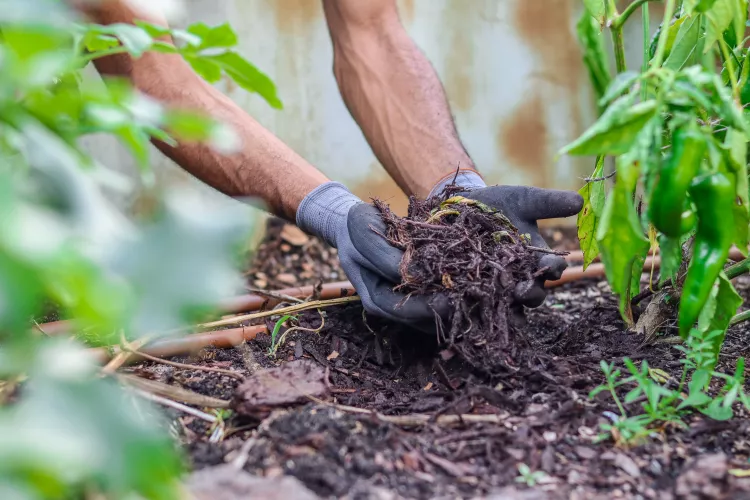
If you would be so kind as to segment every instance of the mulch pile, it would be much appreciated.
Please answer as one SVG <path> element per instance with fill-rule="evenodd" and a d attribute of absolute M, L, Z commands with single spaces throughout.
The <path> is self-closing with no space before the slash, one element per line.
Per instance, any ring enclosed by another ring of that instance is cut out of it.
<path fill-rule="evenodd" d="M 516 331 L 511 320 L 511 305 L 514 288 L 518 283 L 532 280 L 538 272 L 538 258 L 527 246 L 527 236 L 520 233 L 505 216 L 483 204 L 461 196 L 452 196 L 449 186 L 442 195 L 426 200 L 411 197 L 407 217 L 396 216 L 385 203 L 376 200 L 375 205 L 380 210 L 387 229 L 385 236 L 391 244 L 405 251 L 399 268 L 404 281 L 395 289 L 409 294 L 447 297 L 451 307 L 450 323 L 447 331 L 437 331 L 438 341 L 458 353 L 464 361 L 483 373 L 490 375 L 506 369 L 516 355 Z"/>

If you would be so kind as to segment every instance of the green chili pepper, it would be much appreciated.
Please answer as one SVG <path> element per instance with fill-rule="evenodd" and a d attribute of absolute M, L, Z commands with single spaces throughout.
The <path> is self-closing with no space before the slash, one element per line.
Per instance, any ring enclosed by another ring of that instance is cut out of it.
<path fill-rule="evenodd" d="M 698 171 L 707 149 L 707 141 L 696 125 L 692 124 L 676 128 L 672 137 L 672 151 L 659 170 L 657 179 L 651 194 L 649 206 L 649 219 L 657 229 L 664 234 L 671 237 L 679 237 L 691 230 L 695 224 L 695 216 L 687 202 L 687 193 L 691 183 Z"/>
<path fill-rule="evenodd" d="M 680 335 L 685 338 L 698 318 L 715 282 L 727 260 L 734 237 L 734 225 L 725 221 L 731 216 L 735 195 L 735 188 L 732 181 L 724 173 L 718 172 L 697 177 L 691 186 L 691 194 L 697 209 L 698 223 L 694 242 L 692 259 L 689 265 L 681 296 L 678 321 Z"/>

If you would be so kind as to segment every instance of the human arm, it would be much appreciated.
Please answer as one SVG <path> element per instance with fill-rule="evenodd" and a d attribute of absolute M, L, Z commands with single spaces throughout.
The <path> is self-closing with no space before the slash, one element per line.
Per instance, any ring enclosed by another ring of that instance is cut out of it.
<path fill-rule="evenodd" d="M 322 0 L 333 45 L 335 76 L 342 96 L 350 112 L 361 129 L 379 161 L 404 192 L 425 198 L 434 185 L 444 178 L 453 176 L 458 168 L 474 170 L 475 166 L 459 139 L 443 88 L 433 67 L 405 30 L 399 19 L 395 0 Z"/>
<path fill-rule="evenodd" d="M 412 324 L 435 322 L 433 308 L 422 298 L 410 300 L 402 307 L 396 307 L 405 297 L 392 291 L 394 283 L 400 281 L 397 269 L 403 252 L 391 246 L 382 238 L 371 239 L 371 228 L 383 224 L 372 205 L 365 204 L 340 184 L 332 182 L 244 112 L 230 100 L 200 78 L 178 54 L 148 53 L 136 59 L 124 54 L 95 60 L 97 70 L 104 75 L 114 75 L 128 78 L 137 89 L 155 98 L 170 107 L 191 109 L 211 116 L 232 126 L 240 136 L 241 150 L 229 156 L 198 143 L 180 143 L 175 148 L 156 141 L 158 147 L 184 169 L 225 194 L 236 197 L 256 197 L 262 199 L 274 213 L 298 224 L 302 229 L 323 239 L 337 248 L 342 267 L 358 293 L 367 312 Z M 136 12 L 122 0 L 110 0 L 89 7 L 84 11 L 93 21 L 101 24 L 130 23 L 137 19 L 166 26 L 164 19 Z"/>
<path fill-rule="evenodd" d="M 294 221 L 298 206 L 306 195 L 316 187 L 328 181 L 325 175 L 307 162 L 228 98 L 198 76 L 180 55 L 149 52 L 137 59 L 122 54 L 96 59 L 93 63 L 102 75 L 126 77 L 139 90 L 171 107 L 192 110 L 204 113 L 233 127 L 240 140 L 240 149 L 231 155 L 224 154 L 203 143 L 181 142 L 175 148 L 159 141 L 153 141 L 160 150 L 188 172 L 207 184 L 227 195 L 239 198 L 253 198 L 263 200 L 271 212 L 290 221 Z M 128 3 L 120 0 L 107 0 L 103 2 L 86 4 L 84 11 L 93 21 L 101 24 L 132 23 L 135 18 L 166 26 L 166 21 L 160 17 L 135 11 Z"/>
<path fill-rule="evenodd" d="M 438 194 L 447 183 L 454 182 L 467 190 L 462 194 L 476 199 L 504 213 L 522 232 L 530 234 L 532 246 L 548 247 L 539 232 L 536 220 L 571 216 L 581 210 L 582 201 L 578 193 L 519 186 L 486 186 L 458 136 L 444 91 L 434 70 L 427 59 L 406 32 L 399 19 L 395 0 L 323 0 L 334 52 L 334 73 L 344 100 L 379 160 L 405 193 L 423 197 Z M 558 279 L 567 265 L 563 257 L 543 253 L 539 258 L 539 269 L 545 269 L 534 282 L 519 284 L 516 295 L 519 302 L 531 306 L 539 305 L 545 298 L 544 281 Z M 455 176 L 458 167 L 464 170 Z"/>

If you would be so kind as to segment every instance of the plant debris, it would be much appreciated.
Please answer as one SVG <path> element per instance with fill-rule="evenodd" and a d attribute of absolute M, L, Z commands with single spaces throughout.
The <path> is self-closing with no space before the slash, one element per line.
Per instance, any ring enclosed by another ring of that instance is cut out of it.
<path fill-rule="evenodd" d="M 375 199 L 375 204 L 381 212 L 387 229 L 386 237 L 392 245 L 405 251 L 399 268 L 404 281 L 395 288 L 410 295 L 433 295 L 437 293 L 447 296 L 451 304 L 451 317 L 448 328 L 438 332 L 438 342 L 449 346 L 474 368 L 487 374 L 493 374 L 511 365 L 518 345 L 511 318 L 514 313 L 511 309 L 512 295 L 516 284 L 531 280 L 538 269 L 538 258 L 528 246 L 529 236 L 520 233 L 507 217 L 486 205 L 462 196 L 454 195 L 456 186 L 448 186 L 441 195 L 423 201 L 411 196 L 407 218 L 396 216 L 384 202 Z"/>

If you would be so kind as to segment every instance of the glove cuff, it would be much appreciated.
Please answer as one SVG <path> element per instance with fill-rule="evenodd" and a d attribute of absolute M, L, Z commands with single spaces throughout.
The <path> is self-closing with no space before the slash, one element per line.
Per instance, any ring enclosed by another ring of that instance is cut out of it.
<path fill-rule="evenodd" d="M 486 184 L 479 173 L 475 170 L 466 168 L 467 169 L 460 169 L 457 174 L 454 172 L 444 177 L 433 187 L 428 196 L 428 198 L 440 194 L 445 187 L 454 183 L 454 177 L 455 179 L 455 185 L 469 189 L 474 189 L 486 187 Z"/>
<path fill-rule="evenodd" d="M 296 214 L 296 224 L 300 229 L 323 239 L 332 246 L 337 247 L 336 242 L 337 229 L 343 225 L 346 225 L 349 209 L 357 203 L 361 203 L 360 199 L 353 194 L 341 183 L 331 181 L 320 185 L 307 194 L 300 204 Z"/>

